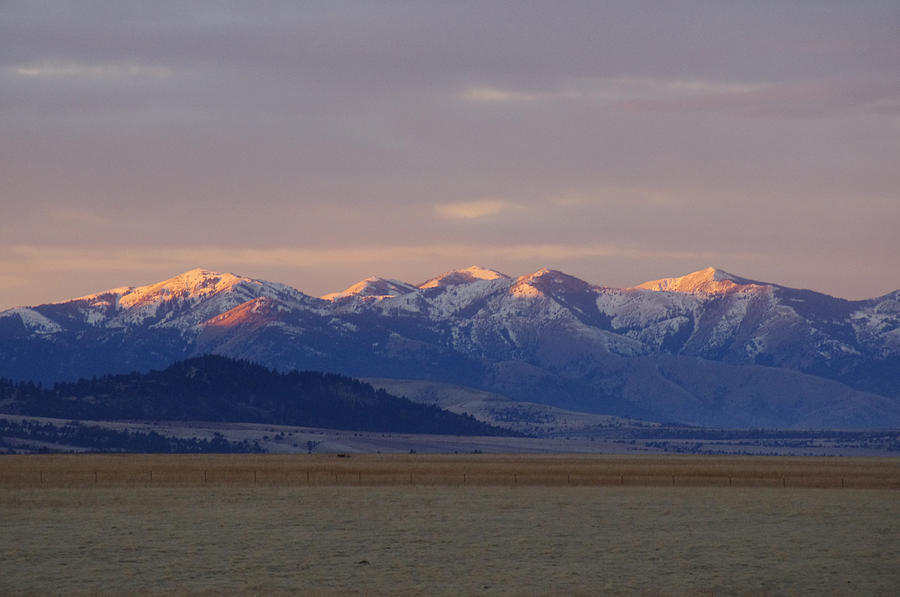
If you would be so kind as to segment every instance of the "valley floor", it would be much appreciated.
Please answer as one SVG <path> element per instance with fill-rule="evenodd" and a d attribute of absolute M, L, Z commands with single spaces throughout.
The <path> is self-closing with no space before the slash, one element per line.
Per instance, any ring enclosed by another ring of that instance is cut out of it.
<path fill-rule="evenodd" d="M 61 419 L 0 414 L 0 452 L 32 453 L 41 452 L 91 451 L 87 445 L 69 442 L 72 434 L 90 438 L 90 434 L 74 434 L 65 428 L 73 424 L 85 428 L 144 434 L 154 433 L 178 441 L 182 445 L 225 440 L 232 448 L 252 448 L 275 454 L 338 453 L 405 453 L 436 454 L 495 453 L 518 454 L 682 454 L 770 456 L 836 456 L 859 457 L 900 456 L 900 430 L 843 431 L 839 430 L 729 430 L 657 425 L 610 425 L 574 432 L 569 436 L 537 437 L 485 437 L 426 435 L 353 431 L 265 424 L 161 421 L 145 422 L 72 421 Z M 47 426 L 57 429 L 58 433 L 27 434 L 28 429 Z M 94 444 L 93 451 L 136 451 L 122 446 L 102 447 Z M 13 434 L 14 426 L 24 433 Z M 217 451 L 248 451 L 243 449 Z"/>
<path fill-rule="evenodd" d="M 853 458 L 633 455 L 485 454 L 444 455 L 434 454 L 340 454 L 288 455 L 248 454 L 210 455 L 162 454 L 18 455 L 0 456 L 0 489 L 53 488 L 263 487 L 320 486 L 525 486 L 650 487 L 793 488 L 882 489 L 900 493 L 900 458 Z"/>
<path fill-rule="evenodd" d="M 900 502 L 897 490 L 696 487 L 480 486 L 348 486 L 139 486 L 24 487 L 5 484 L 0 490 L 0 593 L 7 595 L 177 594 L 368 595 L 575 595 L 622 594 L 707 595 L 894 595 L 900 580 Z M 19 464 L 2 458 L 3 469 Z"/>

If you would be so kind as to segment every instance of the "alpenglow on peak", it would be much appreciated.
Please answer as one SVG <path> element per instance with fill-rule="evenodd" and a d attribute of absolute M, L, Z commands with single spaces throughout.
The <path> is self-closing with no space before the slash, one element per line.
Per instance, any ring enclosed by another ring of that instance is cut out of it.
<path fill-rule="evenodd" d="M 333 301 L 347 298 L 356 297 L 373 300 L 380 300 L 397 296 L 418 290 L 415 286 L 411 284 L 397 280 L 372 276 L 354 284 L 343 291 L 330 293 L 319 297 L 325 300 Z"/>
<path fill-rule="evenodd" d="M 679 277 L 661 279 L 645 282 L 634 288 L 640 289 L 668 292 L 716 294 L 733 290 L 738 286 L 751 283 L 751 281 L 735 276 L 725 271 L 712 267 L 707 268 Z"/>
<path fill-rule="evenodd" d="M 423 289 L 447 286 L 472 282 L 483 280 L 510 279 L 510 277 L 498 271 L 477 266 L 472 266 L 467 268 L 448 271 L 417 286 L 419 289 Z"/>
<path fill-rule="evenodd" d="M 173 297 L 204 296 L 230 289 L 243 282 L 251 283 L 256 281 L 229 273 L 221 273 L 202 268 L 195 268 L 162 281 L 142 286 L 134 286 L 120 287 L 67 300 L 62 302 L 85 301 L 91 301 L 106 295 L 117 295 L 119 298 L 117 302 L 120 307 L 127 307 Z"/>

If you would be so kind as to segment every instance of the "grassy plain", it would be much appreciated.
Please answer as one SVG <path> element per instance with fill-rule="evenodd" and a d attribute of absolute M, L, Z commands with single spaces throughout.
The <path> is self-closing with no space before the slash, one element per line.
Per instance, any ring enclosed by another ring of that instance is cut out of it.
<path fill-rule="evenodd" d="M 480 454 L 454 455 L 385 454 L 243 455 L 94 455 L 9 455 L 0 457 L 0 487 L 132 486 L 136 487 L 230 485 L 543 485 L 570 486 L 589 485 L 654 486 L 805 487 L 834 487 L 900 490 L 900 458 L 735 457 L 731 456 L 527 455 Z"/>
<path fill-rule="evenodd" d="M 900 462 L 893 460 L 658 457 L 354 455 L 351 459 L 332 456 L 41 456 L 0 458 L 0 594 L 236 594 L 387 595 L 802 594 L 893 595 L 900 584 Z"/>

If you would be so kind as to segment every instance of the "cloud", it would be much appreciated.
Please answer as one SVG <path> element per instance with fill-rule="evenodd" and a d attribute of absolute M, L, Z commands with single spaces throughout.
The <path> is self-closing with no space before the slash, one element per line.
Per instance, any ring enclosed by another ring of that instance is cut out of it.
<path fill-rule="evenodd" d="M 576 191 L 568 191 L 550 196 L 547 201 L 551 205 L 562 208 L 598 206 L 608 207 L 612 206 L 621 207 L 647 206 L 652 208 L 679 207 L 684 201 L 670 190 L 649 188 L 618 186 L 602 186 Z M 696 200 L 696 196 L 692 196 L 692 200 Z"/>
<path fill-rule="evenodd" d="M 638 112 L 678 113 L 697 112 L 725 113 L 743 117 L 772 118 L 821 117 L 857 111 L 889 115 L 895 114 L 900 106 L 900 79 L 883 78 L 875 79 L 850 79 L 799 80 L 773 83 L 721 81 L 705 79 L 653 77 L 611 77 L 601 79 L 570 82 L 563 88 L 540 91 L 524 91 L 491 86 L 469 87 L 459 95 L 468 103 L 544 103 L 562 101 L 590 102 L 615 110 Z"/>
<path fill-rule="evenodd" d="M 434 206 L 434 212 L 440 217 L 447 219 L 476 219 L 496 215 L 508 211 L 525 209 L 520 205 L 505 199 L 489 198 L 476 200 L 445 203 L 439 204 Z"/>
<path fill-rule="evenodd" d="M 117 224 L 116 220 L 110 216 L 81 208 L 80 209 L 64 206 L 53 206 L 42 210 L 43 215 L 47 218 L 56 222 L 64 225 L 100 227 L 106 228 Z"/>
<path fill-rule="evenodd" d="M 793 81 L 745 89 L 719 90 L 698 88 L 694 91 L 669 97 L 637 97 L 620 100 L 612 106 L 618 109 L 639 112 L 714 112 L 754 118 L 801 118 L 833 116 L 854 112 L 863 112 L 891 114 L 900 103 L 900 79 L 862 79 L 848 80 L 832 79 L 827 80 Z"/>
<path fill-rule="evenodd" d="M 51 62 L 16 66 L 13 70 L 17 76 L 28 78 L 60 78 L 102 80 L 120 80 L 142 78 L 162 79 L 171 76 L 172 71 L 165 66 L 122 63 L 96 64 L 72 63 L 56 63 Z"/>
<path fill-rule="evenodd" d="M 561 87 L 536 91 L 526 91 L 495 86 L 480 86 L 468 87 L 459 94 L 464 101 L 472 103 L 529 103 L 565 101 L 585 101 L 603 103 L 636 99 L 662 99 L 718 93 L 742 93 L 762 89 L 763 85 L 751 83 L 741 83 L 700 79 L 639 77 L 635 75 L 594 79 L 583 79 L 568 81 Z"/>
<path fill-rule="evenodd" d="M 557 92 L 545 92 L 537 93 L 506 89 L 490 86 L 467 87 L 460 95 L 464 101 L 475 103 L 527 103 L 577 97 L 576 93 L 563 91 Z"/>

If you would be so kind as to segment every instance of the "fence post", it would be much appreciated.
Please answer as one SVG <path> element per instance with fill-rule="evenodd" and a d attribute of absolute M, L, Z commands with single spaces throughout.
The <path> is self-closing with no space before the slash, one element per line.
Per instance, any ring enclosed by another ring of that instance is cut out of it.
<path fill-rule="evenodd" d="M 672 486 L 675 486 L 675 475 L 672 475 Z"/>
<path fill-rule="evenodd" d="M 786 481 L 785 477 L 782 477 L 782 480 L 783 488 L 786 487 Z"/>

